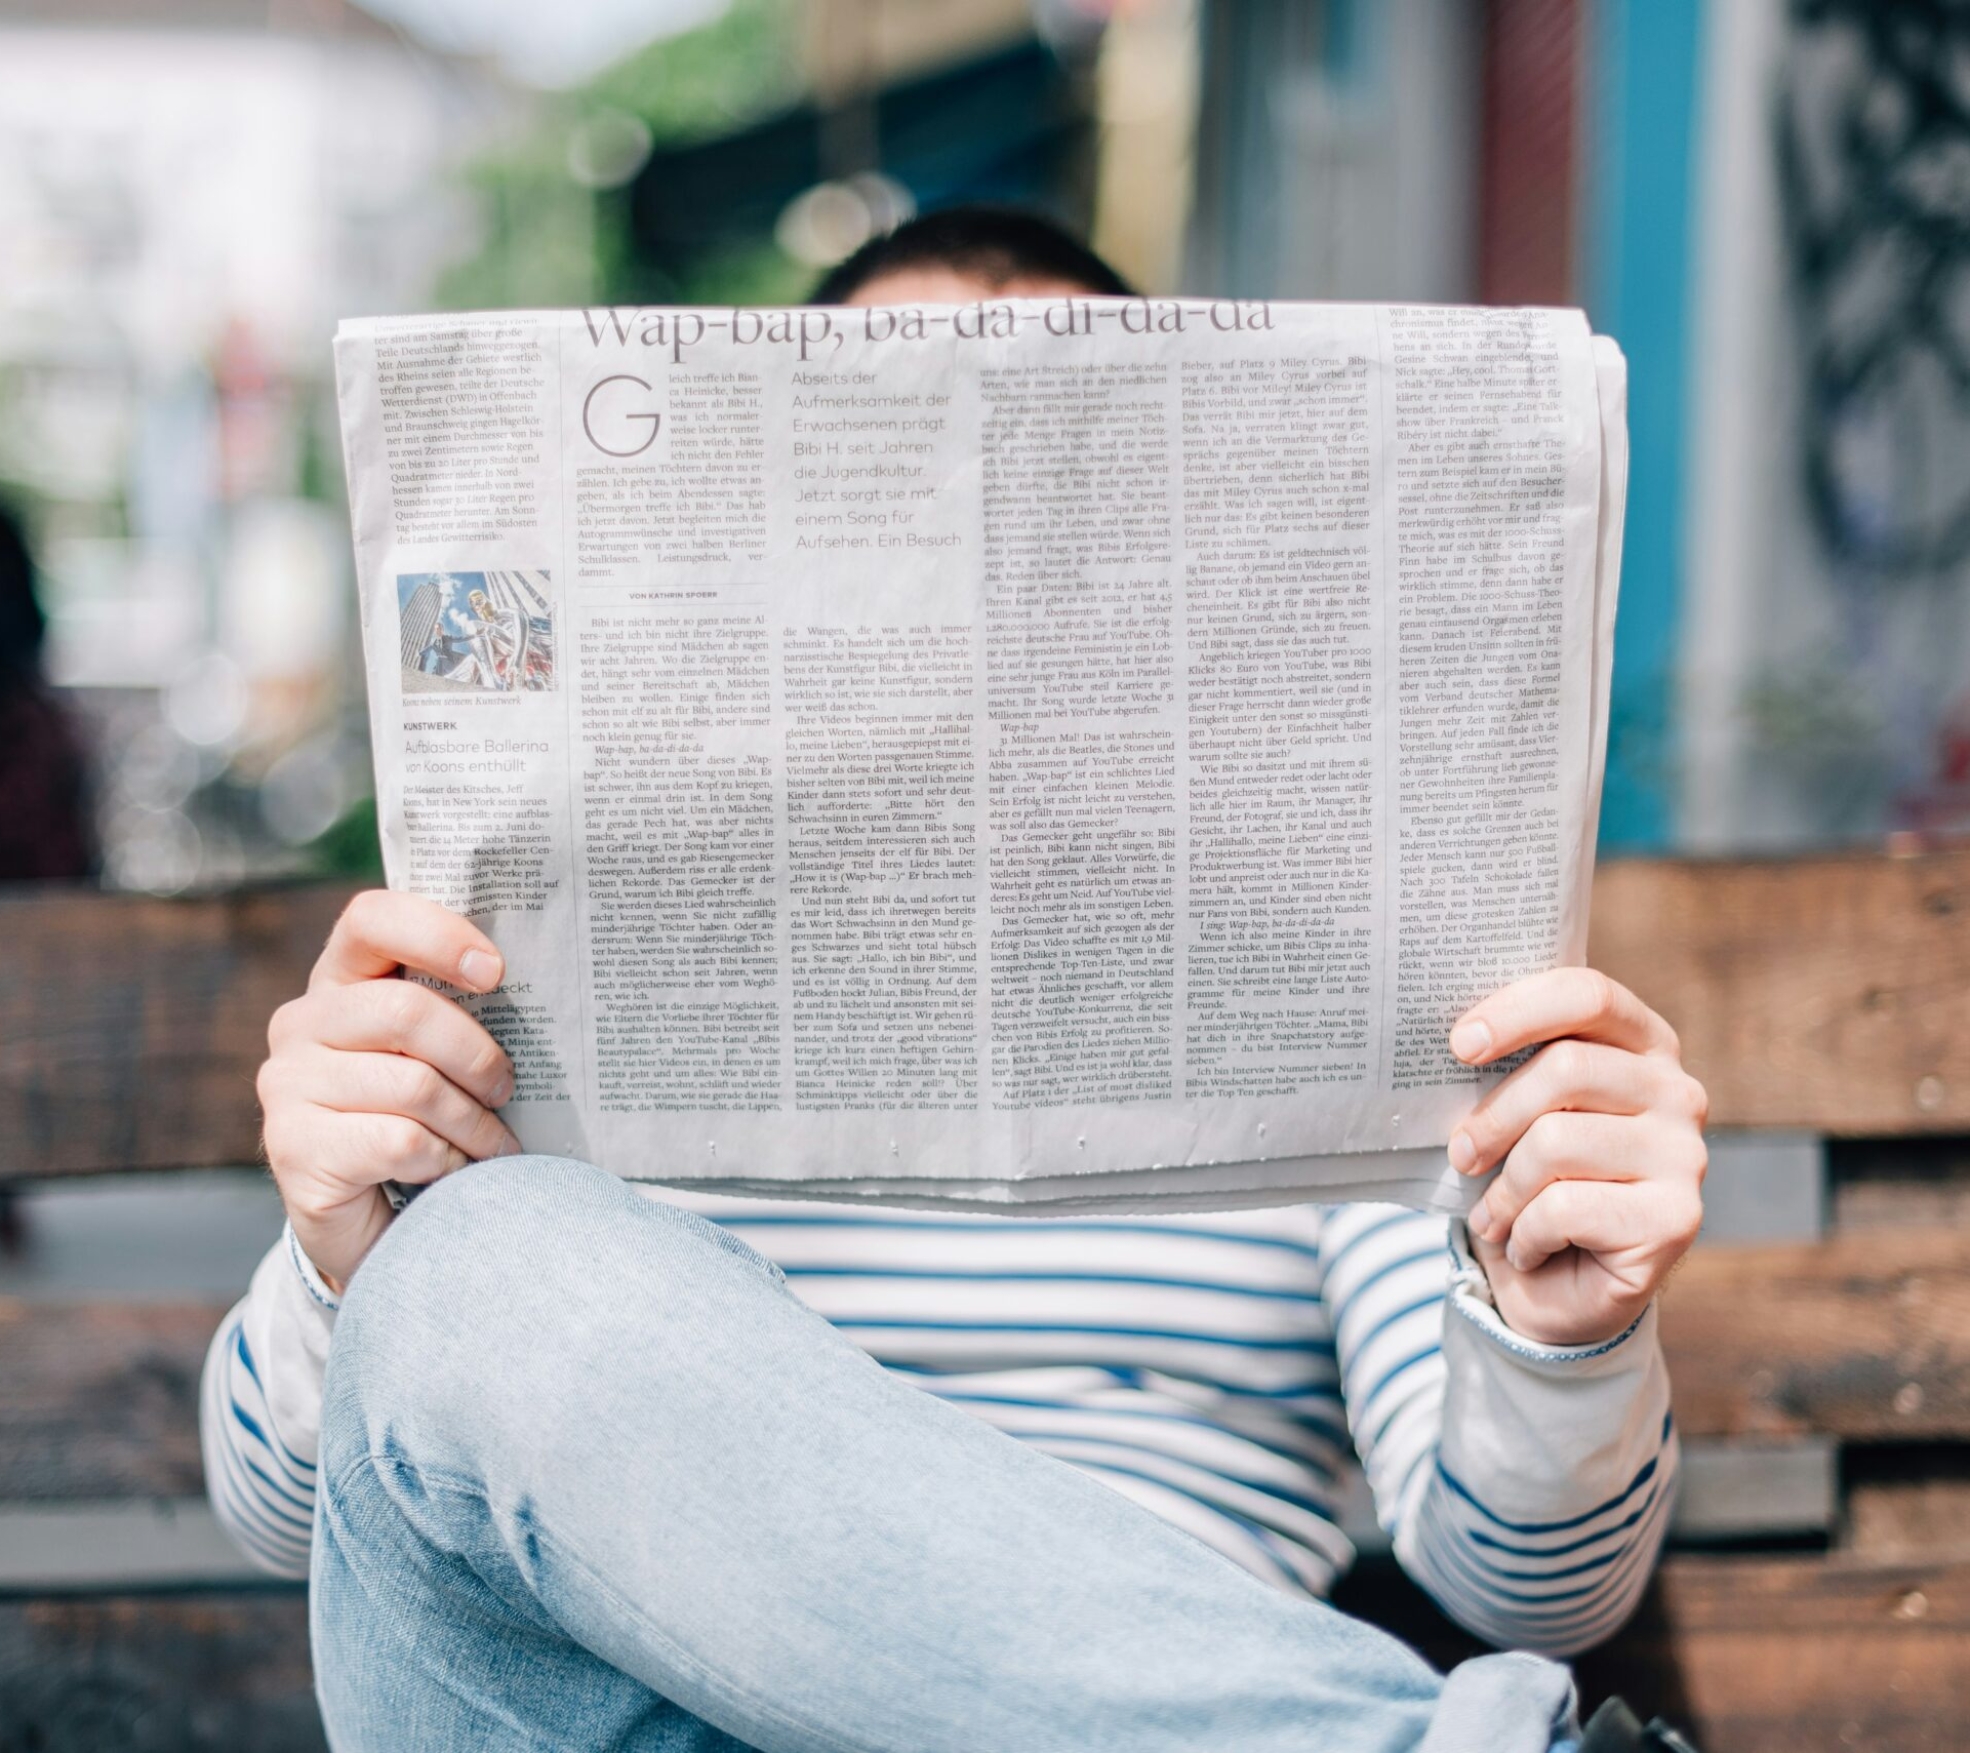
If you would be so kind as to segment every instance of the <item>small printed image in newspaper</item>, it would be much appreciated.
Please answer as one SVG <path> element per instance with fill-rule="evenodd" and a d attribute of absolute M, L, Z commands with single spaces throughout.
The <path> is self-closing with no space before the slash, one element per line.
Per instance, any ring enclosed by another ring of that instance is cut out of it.
<path fill-rule="evenodd" d="M 417 572 L 398 576 L 397 594 L 403 686 L 408 693 L 499 693 L 547 691 L 555 687 L 555 627 L 548 572 L 495 571 Z"/>

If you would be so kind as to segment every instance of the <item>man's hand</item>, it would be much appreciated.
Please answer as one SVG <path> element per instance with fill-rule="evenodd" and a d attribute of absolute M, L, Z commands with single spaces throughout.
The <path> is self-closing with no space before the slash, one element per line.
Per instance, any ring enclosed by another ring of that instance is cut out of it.
<path fill-rule="evenodd" d="M 456 1003 L 422 985 L 396 977 L 408 968 L 473 992 L 491 991 L 503 976 L 503 959 L 484 933 L 432 902 L 404 894 L 370 890 L 354 899 L 338 921 L 312 973 L 307 994 L 276 1011 L 269 1028 L 270 1055 L 258 1074 L 266 1151 L 298 1242 L 327 1282 L 339 1292 L 393 1215 L 380 1182 L 428 1183 L 475 1160 L 519 1152 L 519 1144 L 494 1113 L 513 1093 L 512 1065 L 495 1040 Z"/>
<path fill-rule="evenodd" d="M 1451 1050 L 1467 1064 L 1483 1066 L 1539 1043 L 1548 1043 L 1485 1095 L 1449 1141 L 1452 1166 L 1469 1175 L 1504 1165 L 1468 1218 L 1474 1246 L 1506 1323 L 1530 1340 L 1556 1345 L 1591 1344 L 1617 1336 L 1636 1318 L 1698 1233 L 1707 1155 L 1702 1134 L 1709 1104 L 1702 1086 L 1682 1069 L 1675 1031 L 1625 988 L 1592 969 L 1562 968 L 1517 982 L 1476 1005 L 1450 1031 Z"/>

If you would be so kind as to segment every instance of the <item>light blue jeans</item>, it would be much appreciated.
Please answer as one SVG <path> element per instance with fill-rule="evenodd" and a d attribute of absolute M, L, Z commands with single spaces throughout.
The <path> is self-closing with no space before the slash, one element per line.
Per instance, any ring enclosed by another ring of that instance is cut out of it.
<path fill-rule="evenodd" d="M 1487 1656 L 1441 1677 L 1397 1640 L 1324 1606 L 1276 1591 L 1118 1494 L 888 1374 L 789 1294 L 777 1269 L 729 1234 L 573 1162 L 523 1157 L 461 1171 L 410 1205 L 353 1280 L 328 1360 L 311 1596 L 317 1686 L 338 1753 L 474 1749 L 943 1753 L 1285 1753 L 1547 1753 L 1576 1734 L 1567 1671 L 1527 1655 Z"/>

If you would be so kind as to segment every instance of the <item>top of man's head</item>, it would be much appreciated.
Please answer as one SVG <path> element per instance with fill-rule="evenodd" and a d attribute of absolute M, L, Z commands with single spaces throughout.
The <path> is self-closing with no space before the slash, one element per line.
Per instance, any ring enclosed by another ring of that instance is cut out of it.
<path fill-rule="evenodd" d="M 1029 211 L 966 205 L 923 215 L 866 244 L 824 276 L 812 293 L 811 303 L 944 302 L 986 293 L 1044 296 L 1075 292 L 1104 296 L 1133 296 L 1133 288 L 1101 258 L 1057 224 Z"/>

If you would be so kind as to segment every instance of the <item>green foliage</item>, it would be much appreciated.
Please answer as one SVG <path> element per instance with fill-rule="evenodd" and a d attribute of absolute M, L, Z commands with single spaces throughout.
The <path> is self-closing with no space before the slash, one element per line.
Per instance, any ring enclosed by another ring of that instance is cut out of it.
<path fill-rule="evenodd" d="M 1878 705 L 1848 654 L 1830 649 L 1784 670 L 1768 669 L 1747 688 L 1740 709 L 1767 776 L 1795 793 L 1802 815 L 1835 836 L 1875 832 L 1883 799 L 1892 792 L 1894 781 L 1884 723 Z"/>
<path fill-rule="evenodd" d="M 305 849 L 313 873 L 325 877 L 341 877 L 380 884 L 384 877 L 376 803 L 373 797 L 363 799 Z"/>
<path fill-rule="evenodd" d="M 567 125 L 561 105 L 553 102 L 521 138 L 470 167 L 465 180 L 479 207 L 483 232 L 478 252 L 441 276 L 436 292 L 441 306 L 456 309 L 540 308 L 580 304 L 597 298 L 596 197 L 573 181 L 566 166 Z"/>
<path fill-rule="evenodd" d="M 1764 671 L 1746 691 L 1743 710 L 1757 745 L 1770 753 L 1813 759 L 1871 751 L 1883 735 L 1878 710 L 1846 666 L 1830 655 L 1792 672 Z"/>
<path fill-rule="evenodd" d="M 740 128 L 775 108 L 791 103 L 799 93 L 798 14 L 788 0 L 735 0 L 718 19 L 694 31 L 647 46 L 597 76 L 580 94 L 587 105 L 625 110 L 648 123 L 660 144 L 715 137 Z"/>
<path fill-rule="evenodd" d="M 543 97 L 518 136 L 471 167 L 466 182 L 481 207 L 484 230 L 479 251 L 441 277 L 437 298 L 447 308 L 544 308 L 595 302 L 779 303 L 799 298 L 807 276 L 768 240 L 703 265 L 682 285 L 659 279 L 636 256 L 624 192 L 585 189 L 570 170 L 570 142 L 586 120 L 611 112 L 633 115 L 649 127 L 658 147 L 727 133 L 793 100 L 799 87 L 798 18 L 791 0 L 735 0 L 719 17 L 696 30 L 648 45 L 574 90 Z"/>

